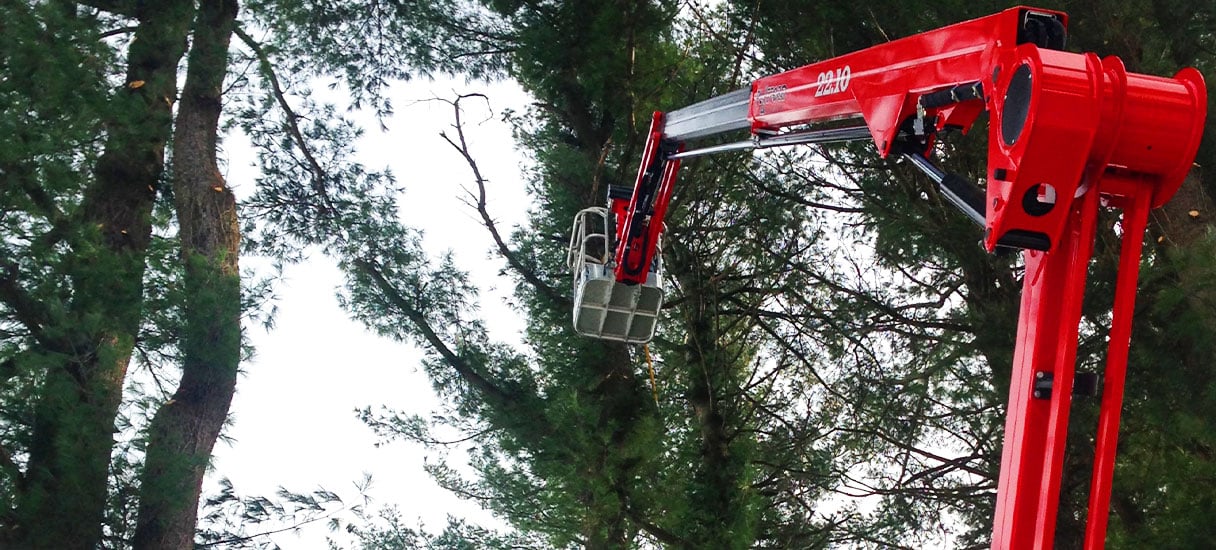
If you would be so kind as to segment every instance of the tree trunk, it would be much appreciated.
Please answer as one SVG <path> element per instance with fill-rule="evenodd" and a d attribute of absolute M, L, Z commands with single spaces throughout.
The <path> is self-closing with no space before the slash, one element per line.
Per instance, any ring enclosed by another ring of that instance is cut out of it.
<path fill-rule="evenodd" d="M 684 274 L 680 286 L 685 289 L 684 304 L 680 309 L 687 331 L 684 347 L 684 368 L 688 370 L 686 394 L 700 433 L 699 461 L 695 466 L 687 494 L 691 515 L 682 526 L 687 548 L 742 548 L 750 546 L 755 540 L 754 523 L 749 504 L 748 489 L 752 483 L 747 471 L 750 440 L 735 438 L 736 407 L 730 395 L 735 383 L 734 370 L 748 368 L 744 363 L 731 359 L 729 351 L 723 347 L 723 336 L 718 329 L 719 317 L 716 292 L 707 271 L 700 266 L 699 259 L 689 253 L 691 262 L 673 262 L 677 267 L 672 271 Z"/>
<path fill-rule="evenodd" d="M 236 0 L 203 0 L 199 5 L 187 74 L 174 133 L 173 178 L 176 206 L 180 227 L 181 253 L 185 265 L 186 323 L 182 340 L 183 374 L 179 387 L 171 399 L 160 408 L 151 424 L 134 545 L 138 549 L 183 549 L 192 547 L 202 480 L 215 442 L 226 419 L 235 389 L 240 352 L 240 283 L 238 265 L 239 232 L 235 199 L 219 170 L 216 158 L 218 120 L 221 114 L 222 83 L 227 70 L 228 48 L 238 8 Z"/>
<path fill-rule="evenodd" d="M 594 387 L 587 397 L 595 402 L 600 414 L 594 429 L 602 430 L 595 439 L 608 442 L 603 447 L 589 449 L 587 458 L 589 487 L 593 489 L 582 496 L 588 508 L 596 513 L 588 514 L 587 528 L 584 535 L 587 549 L 624 549 L 630 547 L 632 532 L 627 511 L 639 461 L 632 446 L 636 445 L 638 425 L 647 410 L 646 389 L 639 384 L 626 344 L 605 343 L 603 356 L 589 360 L 587 366 L 600 376 L 601 383 Z"/>
<path fill-rule="evenodd" d="M 96 549 L 101 539 L 115 418 L 121 398 L 122 386 L 140 322 L 144 258 L 151 236 L 151 210 L 163 170 L 165 145 L 171 133 L 171 106 L 176 93 L 176 67 L 184 51 L 192 2 L 176 0 L 141 4 L 133 15 L 140 21 L 128 53 L 128 68 L 124 88 L 115 93 L 105 149 L 95 168 L 95 182 L 87 192 L 81 209 L 85 231 L 98 231 L 77 241 L 72 275 L 74 292 L 69 314 L 70 326 L 60 327 L 56 352 L 63 362 L 48 369 L 36 406 L 31 444 L 24 485 L 18 498 L 16 548 Z"/>

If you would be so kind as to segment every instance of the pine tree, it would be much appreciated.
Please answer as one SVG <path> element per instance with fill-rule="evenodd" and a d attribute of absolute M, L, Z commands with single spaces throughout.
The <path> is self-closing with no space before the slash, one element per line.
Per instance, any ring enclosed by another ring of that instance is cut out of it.
<path fill-rule="evenodd" d="M 3 330 L 0 359 L 8 383 L 3 399 L 3 544 L 27 548 L 91 548 L 100 546 L 183 547 L 193 540 L 199 488 L 212 448 L 228 413 L 241 352 L 240 319 L 244 305 L 237 264 L 239 236 L 235 201 L 217 167 L 218 132 L 238 5 L 232 1 L 136 2 L 8 2 L 0 9 L 5 23 L 0 63 L 4 68 L 3 216 L 4 232 L 0 302 Z M 173 396 L 122 394 L 134 355 L 138 364 L 179 384 Z M 146 439 L 126 440 L 115 455 L 115 428 L 136 431 L 145 427 L 129 424 L 130 407 L 159 408 Z M 178 65 L 186 57 L 186 78 L 179 102 Z"/>
<path fill-rule="evenodd" d="M 9 4 L 4 10 L 18 22 L 7 62 L 15 74 L 32 75 L 35 79 L 15 82 L 10 98 L 41 103 L 39 81 L 65 92 L 78 85 L 89 91 L 76 101 L 69 92 L 50 97 L 64 103 L 27 111 L 27 120 L 12 120 L 16 147 L 10 160 L 29 178 L 9 196 L 37 197 L 36 202 L 20 201 L 12 211 L 25 220 L 6 254 L 6 320 L 19 336 L 6 342 L 6 363 L 13 365 L 32 392 L 17 398 L 15 410 L 28 409 L 28 416 L 16 418 L 22 436 L 13 449 L 26 457 L 22 468 L 8 455 L 11 492 L 9 530 L 14 545 L 28 547 L 84 548 L 100 543 L 115 419 L 121 399 L 123 381 L 140 326 L 145 259 L 152 242 L 152 210 L 163 172 L 165 147 L 170 133 L 177 63 L 184 51 L 191 5 L 169 2 L 129 10 L 136 27 L 127 54 L 125 75 L 113 75 L 109 48 L 96 46 L 100 25 L 114 19 L 79 13 L 74 3 L 58 2 Z M 42 47 L 61 41 L 53 47 L 57 61 L 43 68 L 29 63 L 43 57 Z M 39 125 L 51 130 L 41 152 L 21 146 L 38 140 Z M 58 142 L 64 128 L 93 134 Z M 112 75 L 120 77 L 118 89 L 105 91 Z M 59 110 L 83 102 L 79 112 Z"/>

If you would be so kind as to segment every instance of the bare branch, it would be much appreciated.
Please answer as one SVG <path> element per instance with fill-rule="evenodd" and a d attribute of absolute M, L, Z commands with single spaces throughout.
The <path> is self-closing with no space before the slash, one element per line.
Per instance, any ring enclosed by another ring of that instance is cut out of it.
<path fill-rule="evenodd" d="M 982 479 L 993 480 L 990 472 L 966 465 L 966 462 L 977 457 L 973 456 L 954 458 L 947 458 L 931 452 L 900 441 L 881 431 L 858 428 L 838 427 L 839 431 L 877 438 L 887 442 L 899 449 L 943 464 L 952 465 L 958 469 L 965 471 Z"/>
<path fill-rule="evenodd" d="M 762 179 L 752 172 L 744 172 L 749 180 L 760 190 L 764 192 L 801 205 L 813 208 L 832 211 L 842 213 L 860 213 L 866 211 L 862 208 L 858 207 L 851 207 L 813 201 L 801 196 L 786 192 L 771 186 L 765 185 Z"/>
<path fill-rule="evenodd" d="M 541 294 L 564 307 L 571 307 L 571 300 L 541 279 L 534 270 L 522 262 L 516 253 L 512 251 L 501 235 L 494 220 L 488 211 L 486 181 L 467 143 L 462 117 L 460 100 L 473 97 L 487 99 L 483 94 L 465 94 L 450 102 L 453 107 L 455 120 L 453 127 L 456 133 L 456 140 L 444 133 L 440 136 L 464 158 L 471 171 L 477 187 L 476 208 L 484 226 L 489 231 L 498 251 L 507 261 L 510 266 Z"/>
<path fill-rule="evenodd" d="M 98 36 L 99 39 L 103 39 L 118 35 L 135 33 L 139 28 L 136 26 L 126 26 L 109 30 L 102 33 Z"/>
<path fill-rule="evenodd" d="M 834 388 L 830 382 L 815 368 L 815 362 L 800 350 L 796 349 L 789 341 L 789 339 L 784 337 L 768 324 L 758 320 L 757 325 L 766 333 L 783 349 L 788 352 L 800 362 L 823 388 L 830 394 L 843 402 L 851 402 L 851 400 Z"/>
<path fill-rule="evenodd" d="M 914 319 L 903 314 L 900 308 L 882 301 L 871 294 L 845 286 L 803 266 L 797 266 L 796 269 L 823 285 L 834 291 L 847 295 L 869 304 L 899 323 L 929 329 L 936 329 L 966 334 L 972 333 L 974 328 L 962 324 L 930 319 Z"/>

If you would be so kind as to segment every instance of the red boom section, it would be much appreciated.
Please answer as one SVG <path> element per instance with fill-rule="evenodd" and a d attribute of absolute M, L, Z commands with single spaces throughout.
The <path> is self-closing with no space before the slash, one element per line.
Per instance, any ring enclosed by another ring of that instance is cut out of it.
<path fill-rule="evenodd" d="M 863 117 L 882 156 L 890 152 L 901 124 L 917 111 L 917 101 L 921 95 L 957 84 L 985 81 L 985 92 L 990 91 L 991 71 L 999 52 L 1016 46 L 1028 13 L 1055 19 L 1065 26 L 1067 16 L 1060 12 L 1026 8 L 1011 8 L 1000 13 L 908 37 L 757 80 L 753 83 L 750 113 L 753 132 L 775 131 L 793 126 L 859 116 Z M 955 113 L 953 107 L 946 117 L 954 126 L 969 127 L 983 107 L 977 102 Z"/>
<path fill-rule="evenodd" d="M 761 135 L 852 117 L 862 117 L 881 156 L 887 156 L 900 137 L 908 133 L 908 121 L 918 117 L 928 126 L 923 130 L 930 144 L 932 133 L 947 126 L 969 129 L 982 110 L 991 114 L 989 160 L 985 246 L 989 251 L 1000 245 L 1047 250 L 1057 243 L 1065 226 L 1069 208 L 1054 208 L 1077 195 L 1083 172 L 1096 163 L 1160 176 L 1153 204 L 1158 206 L 1171 196 L 1187 172 L 1202 133 L 1203 116 L 1196 116 L 1197 100 L 1203 89 L 1202 77 L 1193 68 L 1170 78 L 1127 73 L 1118 59 L 1044 49 L 1025 41 L 1029 18 L 1066 22 L 1064 13 L 1019 7 L 989 16 L 927 32 L 757 80 L 752 86 L 749 113 L 753 132 Z M 983 98 L 952 102 L 925 110 L 923 100 L 927 95 L 961 85 L 979 85 Z"/>
<path fill-rule="evenodd" d="M 645 280 L 647 263 L 656 249 L 657 241 L 649 241 L 648 223 L 653 217 L 648 210 L 653 199 L 654 186 L 657 170 L 661 170 L 660 148 L 664 117 L 662 112 L 654 112 L 642 155 L 642 161 L 637 175 L 633 192 L 626 210 L 622 213 L 615 203 L 612 210 L 619 213 L 616 218 L 616 228 L 615 274 L 618 282 L 630 284 L 640 284 Z"/>
<path fill-rule="evenodd" d="M 1075 143 L 1064 143 L 1050 135 L 1051 126 L 1036 127 L 1045 137 L 1023 137 L 1030 143 L 990 143 L 990 163 L 1019 157 L 1024 175 L 1040 156 L 1053 154 L 1084 158 L 1077 182 L 1057 197 L 1066 227 L 1059 246 L 1046 253 L 1027 251 L 1022 307 L 1009 400 L 993 542 L 993 548 L 1050 548 L 1053 540 L 1069 409 L 1072 397 L 1079 318 L 1099 201 L 1122 211 L 1120 263 L 1113 306 L 1088 511 L 1085 548 L 1093 550 L 1104 546 L 1106 526 L 1142 241 L 1149 210 L 1169 200 L 1181 182 L 1195 154 L 1206 115 L 1206 91 L 1199 73 L 1187 68 L 1171 79 L 1126 73 L 1118 59 L 1085 56 L 1085 71 L 1061 71 L 1062 61 L 1050 59 L 1056 53 L 1020 51 L 1018 63 L 1028 64 L 1031 78 L 1075 84 L 1039 90 L 1031 98 L 1030 119 L 1072 114 L 1089 118 L 1095 127 L 1092 136 L 1080 132 Z M 988 197 L 1010 197 L 1011 183 L 989 180 Z M 1018 203 L 1006 199 L 1004 206 L 1016 211 Z M 995 208 L 988 218 L 1001 217 L 1001 208 Z M 1051 145 L 1032 142 L 1041 138 Z"/>
<path fill-rule="evenodd" d="M 654 112 L 635 186 L 627 210 L 622 212 L 617 201 L 613 201 L 612 207 L 617 222 L 615 261 L 615 277 L 618 282 L 628 284 L 641 284 L 645 282 L 650 270 L 663 226 L 662 221 L 670 201 L 680 163 L 678 159 L 667 159 L 665 155 L 679 151 L 677 149 L 664 151 L 662 132 L 664 117 L 662 113 Z"/>

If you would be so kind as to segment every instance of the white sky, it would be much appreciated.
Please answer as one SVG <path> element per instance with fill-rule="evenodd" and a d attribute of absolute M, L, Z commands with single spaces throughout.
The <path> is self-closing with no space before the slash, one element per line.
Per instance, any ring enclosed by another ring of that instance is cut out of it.
<path fill-rule="evenodd" d="M 226 434 L 236 441 L 230 445 L 218 443 L 205 495 L 219 477 L 230 478 L 239 494 L 272 496 L 279 485 L 300 493 L 323 487 L 339 494 L 350 504 L 357 504 L 354 484 L 367 472 L 373 475 L 373 506 L 396 504 L 407 522 L 419 519 L 432 529 L 441 530 L 449 513 L 491 526 L 499 525 L 489 514 L 437 487 L 422 469 L 427 451 L 419 445 L 397 442 L 376 448 L 373 432 L 354 417 L 356 407 L 387 405 L 407 413 L 427 415 L 440 405 L 419 365 L 422 352 L 407 345 L 376 336 L 346 317 L 334 298 L 343 278 L 333 263 L 316 252 L 309 261 L 289 268 L 279 289 L 277 326 L 269 332 L 257 325 L 244 328 L 258 351 L 253 361 L 244 364 Z M 482 313 L 494 337 L 518 342 L 523 321 L 501 301 L 513 284 L 496 278 L 503 262 L 491 254 L 489 237 L 473 210 L 459 202 L 462 186 L 473 186 L 467 164 L 438 134 L 452 124 L 451 106 L 441 102 L 412 103 L 434 97 L 453 99 L 458 93 L 481 92 L 489 96 L 492 117 L 482 101 L 466 101 L 466 133 L 484 175 L 489 179 L 490 209 L 505 234 L 522 221 L 529 204 L 521 178 L 522 155 L 516 151 L 509 129 L 498 116 L 505 107 L 522 110 L 528 97 L 512 83 L 490 85 L 445 80 L 412 82 L 393 88 L 396 115 L 387 122 L 389 133 L 382 133 L 373 119 L 363 120 L 366 133 L 358 145 L 360 160 L 373 169 L 388 166 L 407 190 L 401 200 L 405 223 L 425 229 L 425 248 L 434 255 L 453 249 L 456 260 L 483 289 Z M 283 548 L 325 548 L 326 522 L 317 522 L 295 533 L 276 534 L 272 539 Z M 229 138 L 229 182 L 240 196 L 250 191 L 255 172 L 237 151 L 248 151 Z M 450 455 L 453 463 L 461 464 L 463 452 Z"/>

